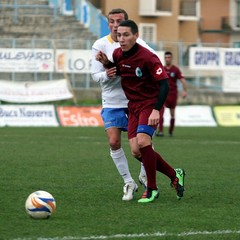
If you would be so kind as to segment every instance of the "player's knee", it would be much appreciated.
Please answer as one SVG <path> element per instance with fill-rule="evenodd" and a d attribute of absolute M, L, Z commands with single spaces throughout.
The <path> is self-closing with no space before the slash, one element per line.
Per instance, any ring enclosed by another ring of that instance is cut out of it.
<path fill-rule="evenodd" d="M 116 150 L 121 148 L 121 143 L 119 139 L 109 139 L 109 143 L 110 147 L 112 150 Z"/>
<path fill-rule="evenodd" d="M 148 145 L 150 145 L 150 141 L 149 143 L 148 139 L 144 138 L 138 138 L 137 140 L 139 148 L 142 148 Z"/>

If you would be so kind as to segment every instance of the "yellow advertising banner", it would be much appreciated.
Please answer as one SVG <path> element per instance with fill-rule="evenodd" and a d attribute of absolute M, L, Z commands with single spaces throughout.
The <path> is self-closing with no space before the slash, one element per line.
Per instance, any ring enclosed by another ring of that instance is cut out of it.
<path fill-rule="evenodd" d="M 216 119 L 216 120 L 220 126 L 240 126 L 240 106 L 218 106 L 214 107 L 214 112 Z"/>

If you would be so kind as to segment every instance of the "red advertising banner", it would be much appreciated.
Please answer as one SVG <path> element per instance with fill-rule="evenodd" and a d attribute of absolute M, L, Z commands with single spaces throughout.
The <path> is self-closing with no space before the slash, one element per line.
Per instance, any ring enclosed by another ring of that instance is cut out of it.
<path fill-rule="evenodd" d="M 70 106 L 72 107 L 67 107 L 63 106 L 65 107 L 57 107 L 57 112 L 59 120 L 61 126 L 69 126 L 76 127 L 80 126 L 81 127 L 90 126 L 97 127 L 102 126 L 104 125 L 100 114 L 101 114 L 102 107 L 78 107 Z"/>

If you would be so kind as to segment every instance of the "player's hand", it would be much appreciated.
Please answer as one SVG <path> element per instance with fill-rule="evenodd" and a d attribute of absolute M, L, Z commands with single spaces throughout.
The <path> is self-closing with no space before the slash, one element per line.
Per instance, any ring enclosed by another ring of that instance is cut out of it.
<path fill-rule="evenodd" d="M 100 51 L 99 51 L 96 56 L 97 57 L 95 57 L 97 61 L 101 62 L 103 65 L 107 65 L 109 61 L 105 53 L 104 53 Z"/>
<path fill-rule="evenodd" d="M 150 115 L 148 119 L 148 125 L 158 125 L 159 123 L 160 115 L 158 110 L 154 109 L 153 109 L 151 114 Z"/>
<path fill-rule="evenodd" d="M 181 95 L 182 95 L 182 98 L 186 98 L 187 96 L 187 91 L 183 91 Z"/>
<path fill-rule="evenodd" d="M 108 70 L 107 68 L 106 73 L 109 79 L 110 78 L 111 79 L 116 77 L 117 68 L 115 67 L 109 69 Z"/>

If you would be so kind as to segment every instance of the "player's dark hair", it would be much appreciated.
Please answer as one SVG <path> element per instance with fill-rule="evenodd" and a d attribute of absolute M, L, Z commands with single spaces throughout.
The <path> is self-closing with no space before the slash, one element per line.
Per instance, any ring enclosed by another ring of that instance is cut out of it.
<path fill-rule="evenodd" d="M 172 57 L 172 52 L 168 51 L 166 51 L 164 55 L 171 55 Z"/>
<path fill-rule="evenodd" d="M 108 13 L 108 17 L 109 19 L 109 15 L 123 13 L 121 14 L 125 14 L 124 15 L 125 20 L 128 20 L 128 16 L 127 12 L 123 9 L 119 8 L 115 8 L 117 9 L 113 9 Z"/>
<path fill-rule="evenodd" d="M 122 21 L 119 25 L 120 26 L 129 27 L 130 28 L 132 33 L 134 34 L 138 33 L 138 27 L 136 23 L 134 21 L 130 20 L 124 20 L 126 21 Z"/>

